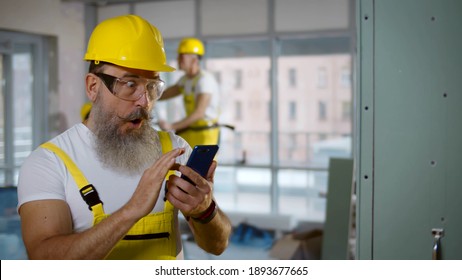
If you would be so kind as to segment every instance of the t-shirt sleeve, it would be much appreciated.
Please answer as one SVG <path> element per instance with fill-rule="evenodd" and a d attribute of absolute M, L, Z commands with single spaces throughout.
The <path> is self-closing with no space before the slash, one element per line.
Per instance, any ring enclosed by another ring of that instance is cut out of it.
<path fill-rule="evenodd" d="M 59 161 L 55 154 L 42 148 L 38 148 L 37 150 L 33 151 L 23 164 L 20 169 L 18 180 L 18 211 L 23 204 L 31 201 L 49 199 L 54 199 L 65 200 L 65 193 L 63 183 L 63 176 L 65 176 L 63 163 Z"/>
<path fill-rule="evenodd" d="M 177 135 L 172 132 L 169 132 L 170 136 L 170 137 L 172 140 L 172 144 L 173 148 L 185 148 L 185 153 L 179 157 L 178 158 L 177 162 L 184 165 L 187 161 L 192 150 L 189 144 L 181 137 Z"/>
<path fill-rule="evenodd" d="M 197 90 L 198 93 L 205 94 L 215 95 L 219 94 L 219 90 L 217 81 L 216 81 L 214 76 L 211 74 L 204 74 L 200 80 L 198 81 Z"/>

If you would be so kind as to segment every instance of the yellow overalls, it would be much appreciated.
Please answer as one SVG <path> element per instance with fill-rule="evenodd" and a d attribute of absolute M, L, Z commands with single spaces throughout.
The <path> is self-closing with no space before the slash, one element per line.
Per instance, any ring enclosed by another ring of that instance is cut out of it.
<path fill-rule="evenodd" d="M 186 140 L 192 148 L 196 145 L 205 145 L 218 144 L 219 132 L 218 119 L 210 120 L 202 119 L 197 121 L 187 128 L 177 132 L 177 134 Z M 183 95 L 185 110 L 187 116 L 191 115 L 194 111 L 196 107 L 195 90 L 196 85 L 201 77 L 203 73 L 200 73 L 193 78 L 191 90 L 190 92 L 186 92 L 184 85 L 186 78 L 186 76 L 180 80 L 179 85 L 181 94 Z"/>
<path fill-rule="evenodd" d="M 176 259 L 176 236 L 174 218 L 174 206 L 167 200 L 164 205 L 164 212 L 152 213 L 139 220 L 129 231 L 123 239 L 119 241 L 110 253 L 106 257 L 106 259 L 120 259 L 124 260 L 139 259 Z M 104 213 L 103 202 L 100 200 L 95 188 L 87 180 L 69 156 L 58 147 L 50 142 L 46 142 L 40 146 L 55 153 L 65 164 L 77 185 L 83 198 L 93 213 L 93 224 L 94 226 L 110 215 Z M 161 141 L 163 154 L 172 150 L 172 144 L 168 132 L 159 131 L 158 133 Z M 170 175 L 171 170 L 166 178 Z"/>

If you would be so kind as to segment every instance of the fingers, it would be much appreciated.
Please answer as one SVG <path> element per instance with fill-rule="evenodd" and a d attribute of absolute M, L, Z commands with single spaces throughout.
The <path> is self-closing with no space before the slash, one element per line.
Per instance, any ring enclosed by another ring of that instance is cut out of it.
<path fill-rule="evenodd" d="M 134 193 L 130 200 L 131 204 L 138 208 L 137 211 L 141 211 L 143 215 L 147 213 L 154 207 L 161 190 L 162 184 L 168 171 L 176 165 L 175 163 L 176 157 L 184 153 L 184 149 L 175 149 L 163 155 L 149 168 L 145 170 L 138 184 L 137 188 Z"/>
<path fill-rule="evenodd" d="M 166 196 L 166 197 L 173 205 L 184 213 L 188 216 L 196 215 L 203 212 L 207 208 L 210 203 L 211 198 L 209 194 L 202 191 L 188 182 L 176 176 L 172 176 L 167 183 L 168 190 Z"/>
<path fill-rule="evenodd" d="M 148 172 L 162 173 L 164 177 L 170 169 L 174 168 L 176 164 L 176 158 L 184 153 L 185 150 L 181 148 L 182 149 L 175 149 L 169 152 L 164 154 L 155 162 L 153 164 L 150 168 L 147 169 Z"/>
<path fill-rule="evenodd" d="M 217 166 L 217 162 L 213 161 L 206 175 L 207 179 L 203 177 L 192 169 L 186 166 L 182 165 L 175 166 L 176 170 L 180 171 L 184 175 L 188 177 L 192 183 L 175 175 L 170 176 L 167 185 L 168 189 L 166 197 L 174 206 L 182 211 L 185 215 L 192 216 L 196 215 L 205 211 L 211 202 L 213 183 L 213 177 Z"/>
<path fill-rule="evenodd" d="M 178 170 L 191 181 L 191 184 L 203 192 L 208 193 L 210 192 L 210 180 L 213 184 L 213 177 L 214 171 L 216 167 L 216 163 L 214 164 L 212 163 L 211 167 L 210 167 L 207 175 L 206 178 L 203 177 L 198 173 L 189 167 L 184 165 L 180 165 Z"/>
<path fill-rule="evenodd" d="M 211 165 L 209 169 L 206 177 L 208 181 L 214 182 L 214 176 L 217 165 L 217 162 L 214 160 Z"/>

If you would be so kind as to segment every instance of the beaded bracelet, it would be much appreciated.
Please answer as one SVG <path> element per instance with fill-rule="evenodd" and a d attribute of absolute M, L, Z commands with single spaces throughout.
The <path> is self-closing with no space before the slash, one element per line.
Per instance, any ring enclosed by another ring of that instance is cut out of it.
<path fill-rule="evenodd" d="M 212 200 L 212 202 L 210 206 L 207 209 L 199 218 L 191 217 L 194 221 L 204 224 L 206 224 L 210 222 L 216 215 L 218 211 L 218 208 L 214 200 Z"/>

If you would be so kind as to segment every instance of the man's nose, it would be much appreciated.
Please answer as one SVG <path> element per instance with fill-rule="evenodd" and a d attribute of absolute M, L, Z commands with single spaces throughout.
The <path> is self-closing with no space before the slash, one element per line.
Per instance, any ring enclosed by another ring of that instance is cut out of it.
<path fill-rule="evenodd" d="M 136 105 L 144 108 L 149 106 L 149 105 L 151 101 L 149 97 L 149 94 L 145 86 L 143 86 L 143 88 L 138 90 L 142 90 L 143 92 L 143 93 L 138 100 L 135 101 Z"/>

